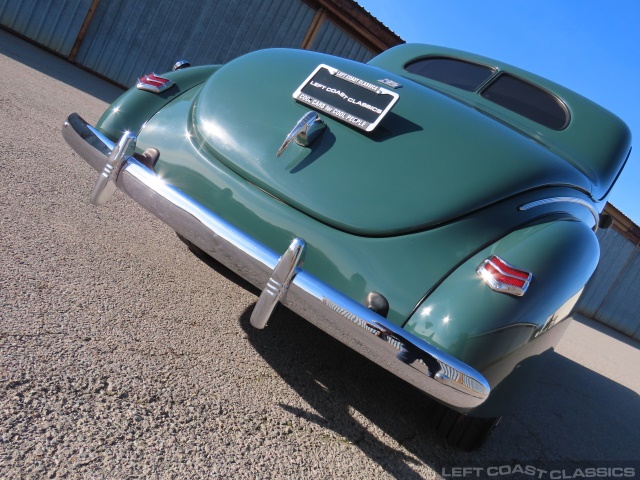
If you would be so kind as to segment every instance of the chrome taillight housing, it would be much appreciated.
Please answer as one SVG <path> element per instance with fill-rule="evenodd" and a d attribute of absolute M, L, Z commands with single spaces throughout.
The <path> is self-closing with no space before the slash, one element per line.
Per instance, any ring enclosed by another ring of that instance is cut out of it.
<path fill-rule="evenodd" d="M 138 89 L 147 91 L 155 93 L 159 93 L 173 86 L 174 82 L 166 78 L 158 76 L 154 73 L 150 73 L 138 79 L 136 86 Z"/>
<path fill-rule="evenodd" d="M 495 291 L 516 296 L 523 296 L 528 288 L 533 277 L 532 273 L 518 268 L 511 265 L 496 255 L 491 255 L 480 264 L 476 270 L 477 273 L 490 288 Z"/>

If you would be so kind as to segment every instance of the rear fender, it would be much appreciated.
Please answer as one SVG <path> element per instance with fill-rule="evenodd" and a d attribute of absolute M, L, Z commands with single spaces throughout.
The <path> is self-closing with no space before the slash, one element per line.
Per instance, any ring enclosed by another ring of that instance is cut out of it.
<path fill-rule="evenodd" d="M 475 255 L 459 267 L 426 298 L 403 328 L 472 366 L 483 374 L 491 384 L 492 390 L 528 358 L 550 349 L 557 343 L 567 324 L 562 321 L 568 317 L 582 290 L 596 268 L 599 256 L 599 244 L 593 231 L 582 222 L 565 220 L 539 224 L 513 232 Z M 475 271 L 482 261 L 494 253 L 509 263 L 534 275 L 525 296 L 517 297 L 491 290 Z"/>
<path fill-rule="evenodd" d="M 96 128 L 109 139 L 115 142 L 120 138 L 125 131 L 129 131 L 137 135 L 146 121 L 167 104 L 190 89 L 206 81 L 221 66 L 216 65 L 212 66 L 201 66 L 187 68 L 161 74 L 161 76 L 173 81 L 174 85 L 160 93 L 156 93 L 140 90 L 135 87 L 124 92 L 103 114 L 97 123 Z"/>

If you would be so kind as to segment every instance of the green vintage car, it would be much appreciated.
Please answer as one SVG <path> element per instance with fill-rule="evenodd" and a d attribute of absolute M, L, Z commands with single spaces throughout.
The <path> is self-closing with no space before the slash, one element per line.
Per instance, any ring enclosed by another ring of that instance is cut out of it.
<path fill-rule="evenodd" d="M 390 49 L 365 64 L 309 51 L 282 49 L 257 51 L 223 65 L 193 67 L 179 62 L 171 73 L 146 75 L 110 106 L 94 127 L 73 113 L 64 124 L 63 135 L 72 148 L 100 173 L 90 200 L 101 206 L 118 187 L 175 230 L 191 248 L 215 258 L 262 290 L 251 316 L 252 326 L 263 329 L 278 302 L 438 401 L 433 423 L 449 442 L 467 449 L 477 447 L 531 379 L 539 360 L 559 341 L 573 306 L 597 265 L 600 250 L 594 232 L 607 221 L 599 214 L 630 153 L 630 129 L 616 116 L 568 89 L 507 64 L 460 51 L 426 45 L 408 44 Z"/>

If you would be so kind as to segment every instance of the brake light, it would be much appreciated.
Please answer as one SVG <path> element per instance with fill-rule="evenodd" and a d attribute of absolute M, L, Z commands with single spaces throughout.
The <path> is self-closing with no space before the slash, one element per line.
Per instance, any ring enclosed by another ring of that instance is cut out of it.
<path fill-rule="evenodd" d="M 139 78 L 136 86 L 138 89 L 147 91 L 155 93 L 159 93 L 171 87 L 175 83 L 170 80 L 163 77 L 158 76 L 153 73 L 151 73 Z"/>
<path fill-rule="evenodd" d="M 526 291 L 532 279 L 532 275 L 530 272 L 520 269 L 509 264 L 496 255 L 492 255 L 482 262 L 478 267 L 476 271 L 490 288 L 495 291 L 505 293 L 516 296 L 522 296 Z"/>

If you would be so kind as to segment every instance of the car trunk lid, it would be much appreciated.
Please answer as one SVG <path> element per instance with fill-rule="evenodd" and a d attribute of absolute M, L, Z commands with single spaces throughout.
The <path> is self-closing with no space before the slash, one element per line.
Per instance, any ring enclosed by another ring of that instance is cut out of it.
<path fill-rule="evenodd" d="M 472 108 L 433 90 L 375 67 L 321 54 L 294 50 L 268 50 L 246 55 L 224 66 L 206 82 L 194 104 L 192 120 L 194 133 L 208 153 L 262 190 L 325 224 L 355 234 L 371 236 L 397 235 L 438 225 L 524 191 L 547 185 L 571 185 L 588 192 L 592 185 L 582 173 L 549 150 L 518 131 Z M 292 95 L 319 64 L 326 64 L 372 84 L 387 78 L 399 83 L 397 102 L 373 132 L 366 132 L 319 111 L 327 126 L 321 136 L 308 147 L 291 144 L 278 159 L 276 154 L 285 138 L 301 117 L 312 108 L 293 99 Z"/>

